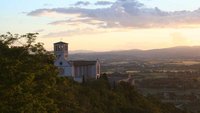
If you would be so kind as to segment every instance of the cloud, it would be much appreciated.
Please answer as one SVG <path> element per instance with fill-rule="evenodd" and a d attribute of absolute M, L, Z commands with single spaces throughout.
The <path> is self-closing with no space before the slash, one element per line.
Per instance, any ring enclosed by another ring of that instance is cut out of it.
<path fill-rule="evenodd" d="M 79 28 L 81 24 L 91 25 L 96 26 L 94 25 L 98 25 L 98 26 L 102 24 L 102 25 L 106 23 L 105 22 L 97 20 L 95 20 L 88 18 L 69 18 L 71 19 L 63 20 L 55 21 L 48 24 L 53 25 L 72 25 L 73 26 L 79 24 Z"/>
<path fill-rule="evenodd" d="M 60 31 L 56 32 L 51 32 L 48 34 L 43 36 L 43 38 L 58 38 L 62 37 L 71 36 L 75 34 L 82 34 L 82 35 L 86 34 L 90 34 L 103 33 L 108 32 L 104 30 L 100 30 L 89 28 L 82 29 L 78 28 L 77 29 L 67 30 Z"/>
<path fill-rule="evenodd" d="M 79 1 L 73 5 L 78 6 L 82 6 L 80 5 L 86 6 L 90 5 L 90 2 L 86 1 L 87 2 L 83 1 Z"/>
<path fill-rule="evenodd" d="M 114 2 L 104 1 L 99 1 L 94 4 L 96 5 L 112 5 L 113 3 Z"/>
<path fill-rule="evenodd" d="M 88 28 L 92 29 L 109 28 L 144 28 L 183 28 L 193 27 L 195 28 L 200 26 L 200 9 L 198 9 L 194 11 L 179 11 L 169 12 L 163 11 L 156 7 L 154 8 L 148 8 L 143 4 L 139 2 L 136 0 L 117 0 L 117 1 L 111 4 L 111 6 L 104 8 L 96 8 L 98 9 L 90 8 L 73 7 L 63 8 L 52 8 L 38 9 L 28 13 L 27 15 L 30 16 L 41 16 L 50 17 L 47 15 L 58 14 L 55 16 L 59 15 L 63 15 L 65 17 L 61 20 L 54 21 L 48 24 L 51 25 L 58 25 L 67 26 L 67 27 L 70 31 L 71 32 L 67 31 L 66 30 L 67 34 L 72 34 L 72 33 L 77 34 L 77 33 L 71 31 L 77 30 L 78 27 L 82 28 L 77 31 L 77 32 L 84 33 L 79 31 L 80 30 L 88 29 Z M 86 5 L 90 3 L 88 3 L 83 2 L 80 1 L 75 4 L 79 5 Z M 104 1 L 100 1 L 95 4 L 108 4 Z M 64 31 L 60 33 L 64 35 Z M 179 38 L 174 38 L 175 41 Z M 54 35 L 56 34 L 52 34 L 50 35 Z"/>

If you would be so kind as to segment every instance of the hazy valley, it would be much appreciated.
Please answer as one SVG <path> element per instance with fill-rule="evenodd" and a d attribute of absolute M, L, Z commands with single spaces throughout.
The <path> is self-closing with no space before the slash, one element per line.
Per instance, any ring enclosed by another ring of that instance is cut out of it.
<path fill-rule="evenodd" d="M 199 100 L 200 102 L 200 51 L 200 46 L 189 47 L 186 46 L 182 47 L 177 47 L 161 49 L 147 50 L 136 50 L 116 51 L 104 52 L 82 53 L 72 54 L 73 58 L 82 59 L 94 59 L 98 58 L 101 59 L 102 67 L 102 73 L 105 73 L 109 76 L 110 84 L 114 84 L 115 82 L 120 80 L 129 82 L 135 86 L 141 94 L 146 95 L 144 96 L 150 95 L 156 98 L 160 99 L 165 103 L 172 103 L 178 108 L 188 111 L 196 112 L 200 111 L 199 107 L 200 105 Z"/>

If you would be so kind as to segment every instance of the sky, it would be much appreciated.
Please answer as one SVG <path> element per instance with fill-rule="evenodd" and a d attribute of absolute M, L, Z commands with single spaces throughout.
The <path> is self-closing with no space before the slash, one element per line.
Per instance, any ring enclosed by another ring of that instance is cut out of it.
<path fill-rule="evenodd" d="M 139 49 L 148 50 L 146 49 L 164 48 L 178 46 L 200 46 L 200 0 L 86 0 L 14 0 L 0 0 L 0 34 L 4 34 L 7 32 L 22 34 L 33 32 L 38 32 L 39 34 L 37 41 L 44 43 L 47 50 L 52 50 L 54 42 L 63 41 L 69 43 L 69 50 L 82 50 L 103 51 L 118 50 Z"/>

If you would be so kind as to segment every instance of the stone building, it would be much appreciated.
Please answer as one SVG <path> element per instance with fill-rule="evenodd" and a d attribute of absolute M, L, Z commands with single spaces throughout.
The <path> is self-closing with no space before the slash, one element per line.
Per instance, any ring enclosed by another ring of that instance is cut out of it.
<path fill-rule="evenodd" d="M 56 42 L 58 43 L 54 43 L 54 53 L 56 57 L 55 63 L 53 64 L 59 68 L 59 75 L 61 76 L 73 78 L 75 81 L 79 82 L 83 82 L 83 80 L 92 79 L 98 79 L 100 76 L 100 63 L 98 59 L 94 61 L 76 60 L 68 60 L 68 43 L 62 42 Z"/>

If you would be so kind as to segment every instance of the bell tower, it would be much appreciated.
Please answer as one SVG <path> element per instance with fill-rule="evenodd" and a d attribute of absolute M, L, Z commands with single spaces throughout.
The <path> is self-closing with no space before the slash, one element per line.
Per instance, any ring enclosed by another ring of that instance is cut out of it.
<path fill-rule="evenodd" d="M 67 60 L 68 56 L 68 43 L 62 42 L 56 42 L 58 43 L 54 43 L 54 53 L 56 57 L 56 60 L 60 59 L 64 59 Z"/>

